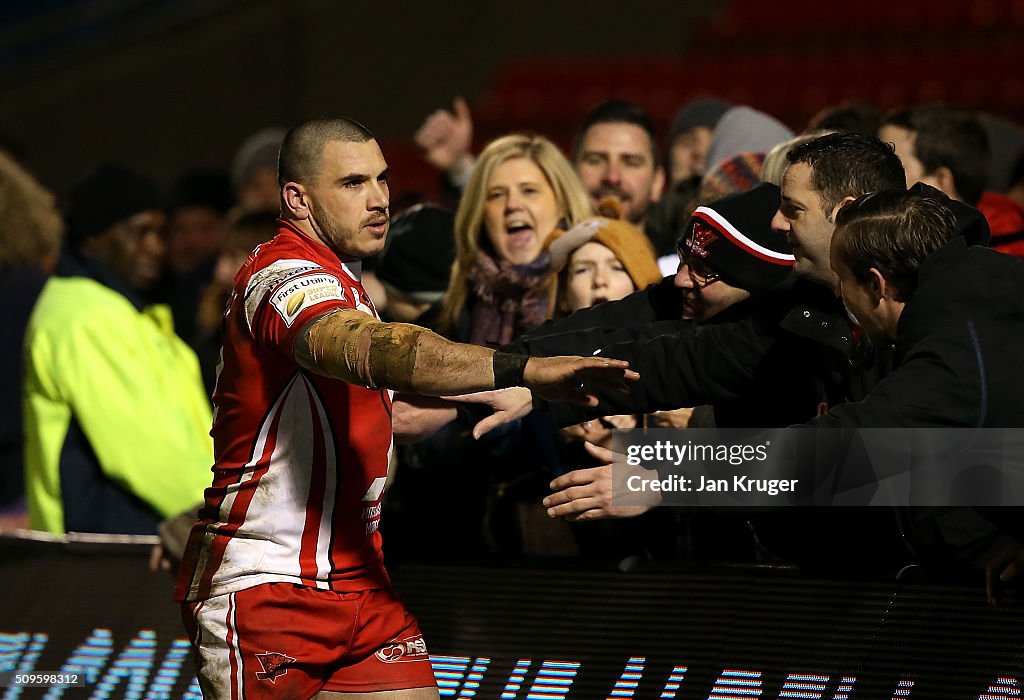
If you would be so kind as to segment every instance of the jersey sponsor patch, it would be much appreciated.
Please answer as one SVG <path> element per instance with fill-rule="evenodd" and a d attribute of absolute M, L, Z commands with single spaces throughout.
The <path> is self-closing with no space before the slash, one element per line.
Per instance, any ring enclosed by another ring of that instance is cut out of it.
<path fill-rule="evenodd" d="M 255 316 L 260 304 L 268 294 L 282 283 L 293 278 L 312 271 L 323 270 L 323 266 L 310 260 L 298 259 L 283 259 L 278 260 L 252 275 L 247 284 L 244 295 L 244 305 L 247 323 L 251 331 Z"/>
<path fill-rule="evenodd" d="M 332 274 L 321 272 L 319 273 L 309 273 L 290 279 L 271 292 L 270 303 L 282 318 L 287 326 L 291 327 L 297 317 L 306 309 L 326 301 L 346 299 L 339 279 Z"/>
<path fill-rule="evenodd" d="M 251 331 L 259 306 L 266 299 L 289 328 L 303 310 L 322 302 L 332 300 L 345 300 L 345 293 L 338 277 L 324 270 L 323 266 L 312 261 L 300 259 L 282 259 L 253 274 L 246 286 L 244 304 L 247 323 Z"/>

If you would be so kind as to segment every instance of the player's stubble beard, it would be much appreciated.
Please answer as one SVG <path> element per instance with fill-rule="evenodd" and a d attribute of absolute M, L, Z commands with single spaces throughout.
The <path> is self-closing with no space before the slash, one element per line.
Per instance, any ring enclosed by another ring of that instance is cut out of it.
<path fill-rule="evenodd" d="M 358 249 L 358 234 L 362 231 L 363 227 L 381 218 L 389 224 L 390 218 L 387 210 L 371 215 L 361 222 L 358 230 L 354 231 L 346 227 L 318 206 L 312 198 L 309 202 L 309 215 L 308 220 L 311 227 L 323 243 L 329 247 L 343 261 L 359 260 L 374 254 L 380 251 L 363 251 Z M 349 250 L 342 246 L 347 246 L 356 250 Z"/>
<path fill-rule="evenodd" d="M 359 259 L 358 254 L 346 250 L 342 247 L 345 242 L 351 242 L 355 240 L 355 233 L 348 230 L 321 208 L 311 199 L 309 205 L 309 215 L 308 220 L 312 229 L 323 243 L 333 251 L 341 260 L 346 261 Z"/>

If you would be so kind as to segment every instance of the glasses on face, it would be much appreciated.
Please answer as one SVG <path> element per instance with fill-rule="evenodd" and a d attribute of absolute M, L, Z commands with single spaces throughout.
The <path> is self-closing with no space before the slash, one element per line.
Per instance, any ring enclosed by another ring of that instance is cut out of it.
<path fill-rule="evenodd" d="M 687 269 L 689 278 L 697 288 L 703 288 L 719 280 L 720 274 L 711 270 L 703 261 L 696 257 L 691 255 L 681 246 L 676 248 L 681 265 L 685 265 Z"/>

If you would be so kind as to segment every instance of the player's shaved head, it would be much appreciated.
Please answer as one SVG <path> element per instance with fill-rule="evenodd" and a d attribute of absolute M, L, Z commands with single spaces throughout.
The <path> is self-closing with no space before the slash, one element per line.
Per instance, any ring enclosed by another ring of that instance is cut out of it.
<path fill-rule="evenodd" d="M 335 141 L 346 143 L 362 143 L 373 139 L 371 132 L 355 120 L 344 117 L 338 118 L 319 118 L 306 121 L 291 129 L 286 135 L 282 143 L 279 156 L 278 177 L 279 185 L 283 187 L 286 182 L 309 183 L 318 172 L 324 147 L 328 142 Z"/>

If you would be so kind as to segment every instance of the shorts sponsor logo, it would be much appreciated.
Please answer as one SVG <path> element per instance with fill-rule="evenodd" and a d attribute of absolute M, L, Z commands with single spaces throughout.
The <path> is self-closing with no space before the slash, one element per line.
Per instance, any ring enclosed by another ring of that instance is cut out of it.
<path fill-rule="evenodd" d="M 428 657 L 426 644 L 421 634 L 402 640 L 397 640 L 390 642 L 377 651 L 376 655 L 382 662 L 391 663 L 406 661 L 415 661 Z"/>
<path fill-rule="evenodd" d="M 287 666 L 295 662 L 296 659 L 280 652 L 266 652 L 256 654 L 257 659 L 263 668 L 262 672 L 257 671 L 256 675 L 259 680 L 268 680 L 274 685 L 277 678 L 286 674 L 288 670 Z"/>
<path fill-rule="evenodd" d="M 289 280 L 273 291 L 269 301 L 289 328 L 301 312 L 308 308 L 327 301 L 345 299 L 344 291 L 337 277 L 326 273 L 303 275 L 296 279 Z"/>

